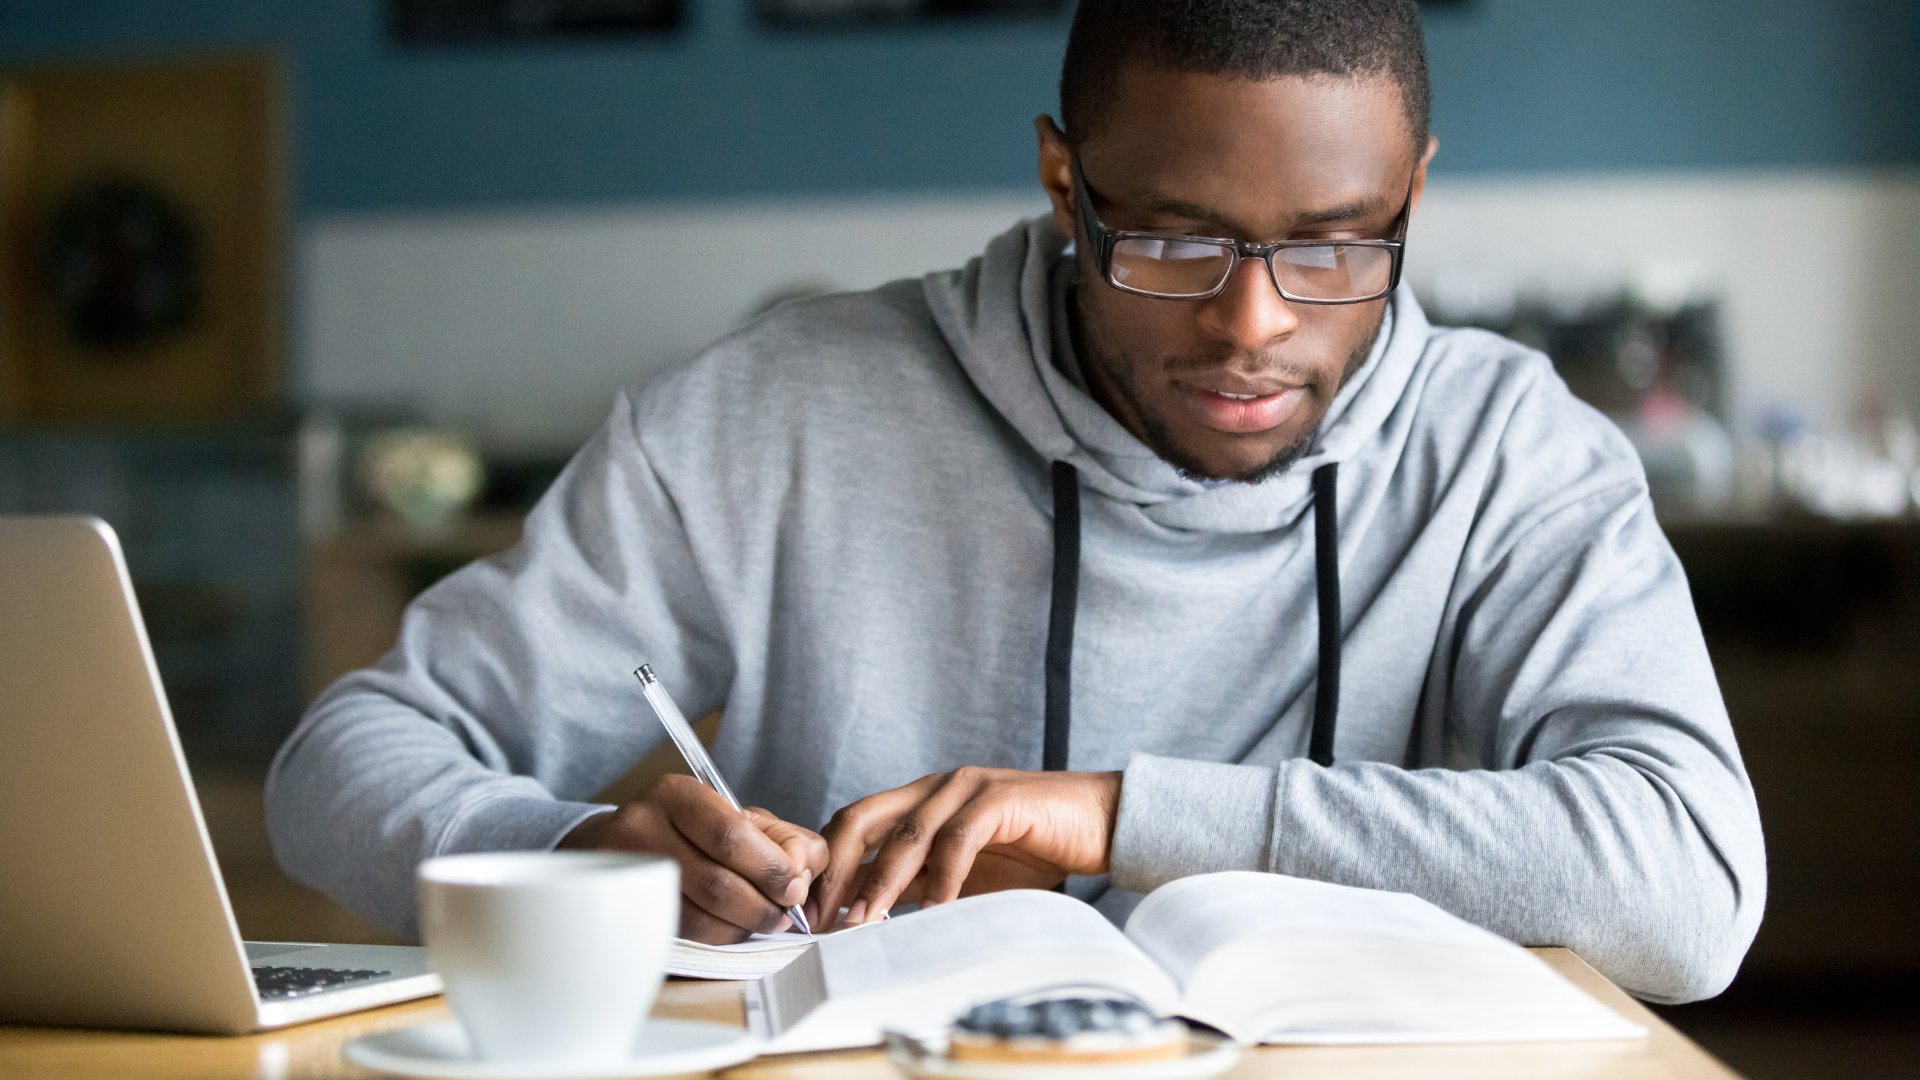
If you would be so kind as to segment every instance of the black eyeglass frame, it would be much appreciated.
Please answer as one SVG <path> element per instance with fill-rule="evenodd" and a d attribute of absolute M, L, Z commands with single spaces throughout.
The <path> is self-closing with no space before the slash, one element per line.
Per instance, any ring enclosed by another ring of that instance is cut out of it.
<path fill-rule="evenodd" d="M 1089 242 L 1093 245 L 1101 274 L 1110 286 L 1125 293 L 1158 299 L 1199 301 L 1213 298 L 1225 290 L 1243 259 L 1258 259 L 1265 263 L 1276 291 L 1288 302 L 1329 306 L 1371 302 L 1393 294 L 1400 281 L 1404 258 L 1405 238 L 1410 219 L 1413 182 L 1418 173 L 1410 175 L 1404 203 L 1393 222 L 1387 239 L 1285 240 L 1259 245 L 1230 238 L 1146 231 L 1108 229 L 1093 210 L 1090 191 L 1076 157 L 1071 163 L 1077 216 Z M 1385 248 L 1391 255 L 1390 279 L 1385 289 L 1367 296 L 1334 300 L 1302 297 L 1291 294 L 1280 284 L 1272 256 L 1282 250 L 1297 248 L 1344 246 Z M 1111 264 L 1117 243 L 1127 239 L 1151 239 L 1223 247 L 1232 253 L 1232 260 L 1216 286 L 1208 292 L 1188 294 L 1163 294 L 1129 287 L 1115 278 Z"/>

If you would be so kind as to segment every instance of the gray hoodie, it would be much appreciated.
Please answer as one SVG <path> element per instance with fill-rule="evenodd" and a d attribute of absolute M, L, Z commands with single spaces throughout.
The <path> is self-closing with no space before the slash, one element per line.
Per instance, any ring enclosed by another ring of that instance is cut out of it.
<path fill-rule="evenodd" d="M 381 925 L 413 932 L 413 865 L 434 853 L 550 846 L 600 806 L 588 801 L 662 741 L 630 671 L 647 661 L 691 716 L 725 707 L 713 754 L 744 800 L 811 827 L 859 797 L 963 764 L 1040 768 L 1056 549 L 1054 463 L 1073 465 L 1079 497 L 1067 766 L 1125 770 L 1109 879 L 1074 880 L 1072 890 L 1118 918 L 1143 891 L 1188 873 L 1247 868 L 1413 893 L 1521 943 L 1568 945 L 1633 994 L 1668 1002 L 1709 996 L 1727 984 L 1759 925 L 1766 881 L 1758 816 L 1679 566 L 1654 518 L 1636 455 L 1609 422 L 1571 397 L 1544 357 L 1492 334 L 1432 327 L 1404 288 L 1371 356 L 1339 393 L 1311 450 L 1287 473 L 1259 485 L 1198 483 L 1178 475 L 1082 390 L 1063 315 L 1071 262 L 1044 218 L 1010 229 L 964 269 L 778 308 L 680 368 L 618 398 L 608 421 L 528 516 L 520 545 L 454 573 L 413 602 L 392 652 L 323 693 L 277 757 L 266 795 L 273 846 L 288 871 Z M 1338 621 L 1328 626 L 1341 666 L 1330 767 L 1306 759 L 1323 656 L 1317 619 L 1314 472 L 1336 462 Z"/>

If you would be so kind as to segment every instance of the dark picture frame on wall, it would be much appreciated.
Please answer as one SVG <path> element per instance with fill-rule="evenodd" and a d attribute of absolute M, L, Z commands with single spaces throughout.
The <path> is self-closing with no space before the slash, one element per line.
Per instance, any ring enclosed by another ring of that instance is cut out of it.
<path fill-rule="evenodd" d="M 279 409 L 283 374 L 281 257 L 283 216 L 281 68 L 268 53 L 129 61 L 79 60 L 13 70 L 0 77 L 0 297 L 0 423 L 150 427 L 215 426 L 259 418 Z"/>
<path fill-rule="evenodd" d="M 682 0 L 388 0 L 390 35 L 403 46 L 425 46 L 579 38 L 609 38 L 659 35 L 677 30 L 682 21 Z"/>
<path fill-rule="evenodd" d="M 864 26 L 895 26 L 969 20 L 1033 18 L 1061 16 L 1070 10 L 1074 0 L 755 0 L 755 14 L 762 25 L 778 29 L 827 29 Z M 1470 0 L 1419 0 L 1423 7 L 1455 8 L 1465 6 Z"/>
<path fill-rule="evenodd" d="M 1037 18 L 1059 15 L 1070 9 L 1072 0 L 755 0 L 756 18 L 765 26 L 780 29 L 826 29 L 863 26 L 889 26 L 965 20 Z"/>

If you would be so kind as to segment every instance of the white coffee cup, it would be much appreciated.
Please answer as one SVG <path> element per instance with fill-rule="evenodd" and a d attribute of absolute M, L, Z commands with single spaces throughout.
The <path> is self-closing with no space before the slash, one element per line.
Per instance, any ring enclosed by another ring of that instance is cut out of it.
<path fill-rule="evenodd" d="M 621 1061 L 631 1055 L 662 981 L 679 913 L 678 864 L 660 856 L 607 852 L 555 851 L 451 855 L 428 859 L 417 870 L 421 924 L 431 966 L 440 975 L 450 1004 L 481 1060 L 567 1064 Z"/>

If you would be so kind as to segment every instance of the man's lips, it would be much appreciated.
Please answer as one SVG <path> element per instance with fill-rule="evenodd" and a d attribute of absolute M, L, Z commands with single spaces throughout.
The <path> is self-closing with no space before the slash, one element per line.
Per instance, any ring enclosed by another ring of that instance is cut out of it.
<path fill-rule="evenodd" d="M 1293 415 L 1305 398 L 1305 388 L 1301 386 L 1220 376 L 1197 381 L 1174 383 L 1178 399 L 1191 417 L 1204 426 L 1223 433 L 1244 434 L 1266 431 L 1282 424 Z"/>
<path fill-rule="evenodd" d="M 1191 388 L 1210 391 L 1224 395 L 1247 397 L 1266 397 L 1296 388 L 1299 384 L 1282 379 L 1256 379 L 1225 372 L 1203 376 L 1185 377 L 1177 380 L 1180 384 Z"/>

